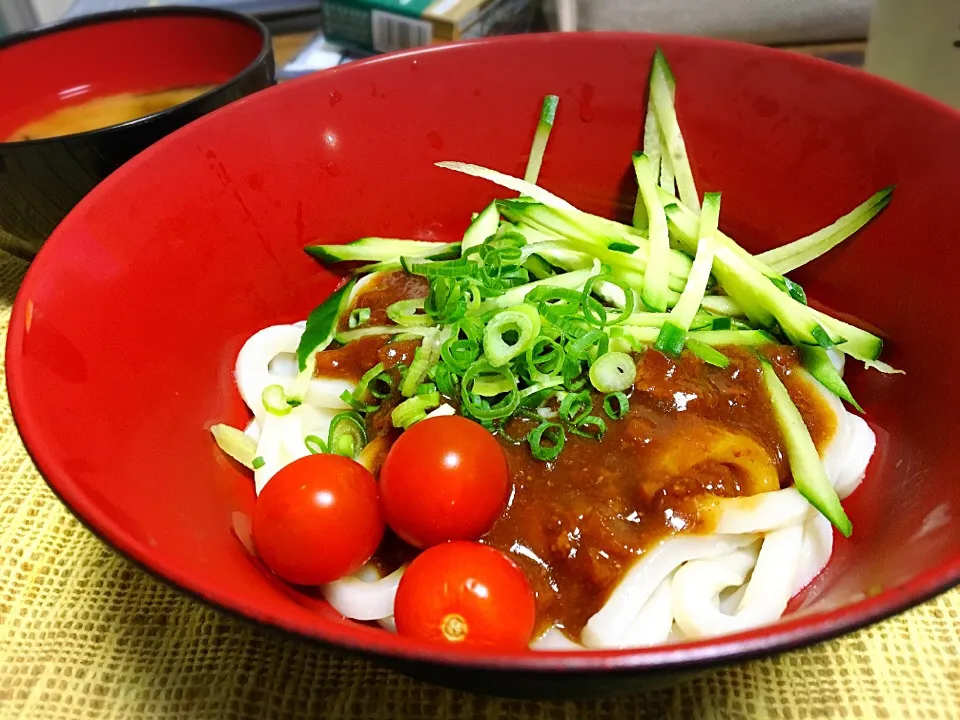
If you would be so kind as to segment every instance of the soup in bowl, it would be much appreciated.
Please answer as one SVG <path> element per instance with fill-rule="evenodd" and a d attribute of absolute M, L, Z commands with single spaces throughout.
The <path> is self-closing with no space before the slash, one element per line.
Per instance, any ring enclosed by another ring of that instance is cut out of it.
<path fill-rule="evenodd" d="M 202 8 L 151 8 L 87 16 L 50 27 L 11 36 L 0 42 L 0 74 L 7 78 L 0 104 L 0 248 L 31 259 L 64 215 L 100 181 L 140 151 L 172 131 L 213 110 L 274 83 L 274 63 L 268 30 L 258 21 L 236 13 Z"/>

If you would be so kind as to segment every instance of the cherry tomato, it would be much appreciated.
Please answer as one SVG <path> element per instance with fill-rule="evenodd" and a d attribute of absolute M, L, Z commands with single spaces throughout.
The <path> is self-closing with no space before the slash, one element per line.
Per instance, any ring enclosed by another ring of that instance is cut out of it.
<path fill-rule="evenodd" d="M 258 555 L 273 572 L 288 582 L 303 585 L 317 585 L 327 583 L 354 572 L 369 560 L 382 538 L 384 525 L 379 505 L 377 486 L 371 473 L 353 460 L 334 454 L 314 454 L 297 460 L 281 469 L 260 492 L 253 516 L 253 539 Z"/>
<path fill-rule="evenodd" d="M 386 521 L 396 534 L 415 547 L 425 547 L 449 540 L 476 540 L 488 531 L 502 512 L 507 501 L 510 484 L 506 458 L 496 439 L 479 424 L 459 416 L 441 416 L 420 421 L 404 432 L 389 450 L 379 475 L 381 501 Z"/>
<path fill-rule="evenodd" d="M 522 570 L 508 557 L 497 549 L 475 542 L 456 541 L 430 547 L 414 559 L 401 577 L 394 604 L 394 615 L 398 633 L 406 636 L 466 645 L 505 649 L 519 649 L 527 647 L 535 626 L 535 600 L 533 592 Z"/>

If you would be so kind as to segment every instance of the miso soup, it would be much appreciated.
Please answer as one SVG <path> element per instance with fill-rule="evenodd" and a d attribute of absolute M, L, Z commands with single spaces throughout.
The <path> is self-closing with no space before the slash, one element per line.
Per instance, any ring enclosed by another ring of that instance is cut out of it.
<path fill-rule="evenodd" d="M 192 99 L 212 89 L 213 84 L 145 93 L 123 93 L 94 98 L 87 101 L 61 108 L 22 126 L 5 140 L 11 142 L 53 137 L 85 132 L 126 122 L 159 112 Z"/>

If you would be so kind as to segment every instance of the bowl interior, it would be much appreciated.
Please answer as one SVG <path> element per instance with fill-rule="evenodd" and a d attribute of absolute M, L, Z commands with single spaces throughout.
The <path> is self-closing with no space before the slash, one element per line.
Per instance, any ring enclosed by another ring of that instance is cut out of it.
<path fill-rule="evenodd" d="M 641 143 L 646 74 L 655 44 L 663 47 L 677 74 L 679 112 L 699 189 L 724 191 L 722 228 L 754 251 L 769 248 L 825 226 L 883 186 L 898 184 L 891 207 L 853 240 L 795 275 L 813 299 L 879 326 L 889 339 L 887 360 L 907 375 L 851 370 L 850 382 L 881 442 L 867 480 L 848 502 L 855 535 L 837 542 L 831 566 L 798 603 L 803 612 L 769 628 L 685 646 L 623 652 L 456 656 L 459 660 L 559 670 L 695 663 L 798 644 L 830 635 L 914 603 L 960 579 L 960 536 L 951 529 L 960 509 L 957 433 L 960 386 L 948 378 L 960 361 L 960 318 L 949 301 L 948 268 L 958 263 L 960 122 L 951 111 L 858 73 L 768 50 L 711 41 L 632 35 L 575 35 L 502 39 L 372 59 L 272 89 L 208 116 L 165 139 L 110 177 L 74 210 L 48 241 L 26 276 L 11 321 L 7 353 L 8 382 L 16 421 L 43 475 L 79 516 L 119 549 L 192 593 L 252 618 L 327 641 L 396 655 L 454 662 L 454 655 L 343 620 L 325 605 L 293 598 L 255 569 L 231 531 L 232 515 L 253 508 L 253 482 L 218 451 L 205 429 L 215 422 L 243 423 L 246 417 L 231 376 L 236 352 L 259 327 L 303 319 L 339 280 L 301 252 L 308 241 L 338 242 L 371 235 L 456 240 L 474 212 L 502 191 L 434 167 L 435 160 L 465 160 L 521 176 L 542 95 L 559 94 L 560 108 L 541 174 L 542 184 L 587 210 L 623 218 L 634 200 L 630 155 Z"/>
<path fill-rule="evenodd" d="M 0 139 L 8 137 L 24 124 L 62 107 L 109 95 L 132 92 L 139 93 L 194 86 L 223 84 L 256 60 L 263 47 L 263 38 L 256 26 L 226 15 L 198 12 L 137 14 L 128 12 L 106 15 L 99 20 L 83 19 L 29 35 L 0 46 L 0 76 L 18 80 L 6 83 L 0 103 Z"/>

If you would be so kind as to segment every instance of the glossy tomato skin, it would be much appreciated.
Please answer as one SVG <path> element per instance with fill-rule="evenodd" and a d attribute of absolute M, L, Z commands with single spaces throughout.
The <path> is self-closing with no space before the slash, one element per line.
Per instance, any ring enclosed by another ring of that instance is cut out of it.
<path fill-rule="evenodd" d="M 497 440 L 478 423 L 459 416 L 444 416 L 422 420 L 403 433 L 390 449 L 379 474 L 381 501 L 386 522 L 397 535 L 413 546 L 422 548 L 450 540 L 476 540 L 490 529 L 505 507 L 510 489 L 510 480 L 506 458 Z"/>
<path fill-rule="evenodd" d="M 512 560 L 499 550 L 476 542 L 455 541 L 430 547 L 414 559 L 404 573 L 399 584 L 394 606 L 394 615 L 398 633 L 405 636 L 459 645 L 502 649 L 502 650 L 527 648 L 535 628 L 536 614 L 534 594 L 523 572 Z"/>
<path fill-rule="evenodd" d="M 384 524 L 379 504 L 377 484 L 370 472 L 352 460 L 335 454 L 315 454 L 297 460 L 281 469 L 262 490 L 256 504 L 253 517 L 253 539 L 258 555 L 273 572 L 290 583 L 302 585 L 318 585 L 333 581 L 356 571 L 371 558 L 384 533 Z"/>

